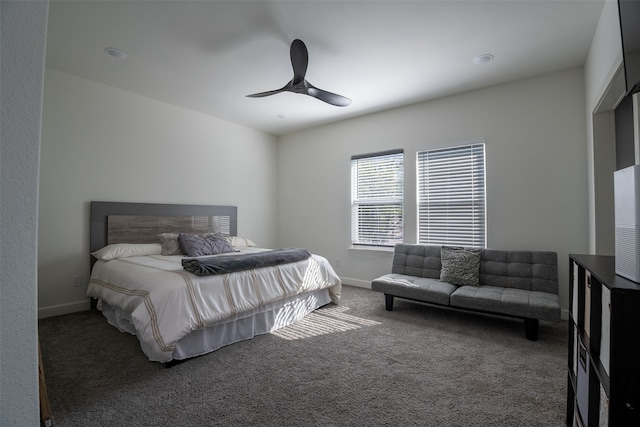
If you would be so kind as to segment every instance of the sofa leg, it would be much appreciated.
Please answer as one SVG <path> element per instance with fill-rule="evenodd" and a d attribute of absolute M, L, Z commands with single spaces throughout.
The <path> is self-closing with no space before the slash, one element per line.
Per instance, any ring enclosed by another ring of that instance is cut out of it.
<path fill-rule="evenodd" d="M 525 330 L 525 334 L 527 339 L 532 341 L 536 341 L 538 337 L 539 320 L 532 318 L 524 318 Z"/>
<path fill-rule="evenodd" d="M 394 297 L 393 295 L 385 294 L 385 300 L 386 310 L 388 311 L 392 311 L 393 307 Z"/>

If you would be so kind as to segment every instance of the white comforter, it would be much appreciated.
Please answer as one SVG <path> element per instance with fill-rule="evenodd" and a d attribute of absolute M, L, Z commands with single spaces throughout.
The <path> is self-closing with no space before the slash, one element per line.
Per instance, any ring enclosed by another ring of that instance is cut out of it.
<path fill-rule="evenodd" d="M 93 268 L 86 296 L 99 299 L 129 315 L 144 352 L 151 361 L 170 362 L 177 341 L 192 331 L 240 316 L 243 312 L 253 310 L 263 304 L 306 292 L 328 288 L 333 302 L 340 301 L 341 281 L 326 259 L 317 255 L 299 262 L 221 275 L 197 276 L 182 269 L 180 256 L 151 255 L 116 259 L 108 261 L 97 261 Z"/>

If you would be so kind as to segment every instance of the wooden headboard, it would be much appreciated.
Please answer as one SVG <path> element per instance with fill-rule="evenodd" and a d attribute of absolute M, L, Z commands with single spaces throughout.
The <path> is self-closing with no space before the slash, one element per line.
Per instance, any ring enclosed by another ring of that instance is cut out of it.
<path fill-rule="evenodd" d="M 231 235 L 237 235 L 237 207 L 231 206 L 189 205 L 141 203 L 109 202 L 92 201 L 90 207 L 90 252 L 93 252 L 111 243 L 142 243 L 159 242 L 157 235 L 163 232 L 181 232 L 197 234 L 208 232 L 221 232 Z M 111 225 L 109 219 L 111 216 Z"/>

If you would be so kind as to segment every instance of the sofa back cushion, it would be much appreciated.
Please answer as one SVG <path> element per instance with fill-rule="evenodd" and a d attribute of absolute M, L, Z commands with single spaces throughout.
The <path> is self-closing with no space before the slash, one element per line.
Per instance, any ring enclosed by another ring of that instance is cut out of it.
<path fill-rule="evenodd" d="M 481 254 L 480 273 L 480 283 L 484 285 L 515 288 L 534 291 L 547 292 L 558 294 L 557 253 L 546 251 L 514 251 L 484 249 Z"/>
<path fill-rule="evenodd" d="M 557 252 L 544 251 L 526 251 L 483 249 L 481 253 L 480 270 L 480 285 L 486 285 L 520 289 L 558 294 Z M 441 261 L 441 246 L 437 245 L 403 244 L 396 244 L 394 252 L 392 267 L 392 273 L 436 279 L 440 279 Z"/>
<path fill-rule="evenodd" d="M 392 267 L 392 273 L 436 279 L 440 279 L 441 261 L 441 247 L 434 245 L 396 244 L 394 252 Z"/>

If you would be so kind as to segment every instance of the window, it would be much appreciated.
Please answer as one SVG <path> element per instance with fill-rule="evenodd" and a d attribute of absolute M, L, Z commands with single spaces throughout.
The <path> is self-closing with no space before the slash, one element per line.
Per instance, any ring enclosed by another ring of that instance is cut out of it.
<path fill-rule="evenodd" d="M 417 152 L 418 172 L 418 242 L 423 244 L 454 245 L 485 247 L 486 242 L 485 233 L 486 213 L 485 194 L 485 151 L 484 143 Z"/>
<path fill-rule="evenodd" d="M 352 244 L 357 245 L 392 246 L 403 241 L 404 236 L 403 223 L 403 189 L 404 185 L 403 150 L 395 150 L 388 152 L 357 156 L 353 156 L 351 160 L 352 184 Z"/>

